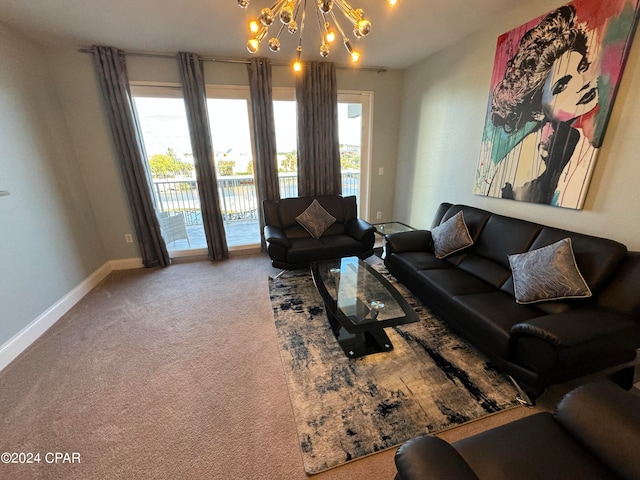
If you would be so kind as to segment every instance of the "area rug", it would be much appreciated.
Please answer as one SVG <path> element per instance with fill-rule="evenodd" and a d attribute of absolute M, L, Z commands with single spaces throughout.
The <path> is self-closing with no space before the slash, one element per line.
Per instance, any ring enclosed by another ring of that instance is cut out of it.
<path fill-rule="evenodd" d="M 308 272 L 290 273 L 270 282 L 270 294 L 279 345 L 296 423 L 306 474 L 315 474 L 359 458 L 394 447 L 415 436 L 441 431 L 517 406 L 515 388 L 479 352 L 452 333 L 444 323 L 431 313 L 385 270 L 381 261 L 373 266 L 388 278 L 414 308 L 420 317 L 420 322 L 385 329 L 395 350 L 354 359 L 347 358 L 330 330 L 323 304 Z"/>

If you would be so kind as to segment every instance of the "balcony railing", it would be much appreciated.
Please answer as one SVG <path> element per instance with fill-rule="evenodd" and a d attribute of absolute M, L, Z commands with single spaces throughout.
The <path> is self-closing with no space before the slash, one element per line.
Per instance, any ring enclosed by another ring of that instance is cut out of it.
<path fill-rule="evenodd" d="M 258 220 L 258 205 L 255 189 L 254 176 L 245 175 L 218 177 L 218 193 L 224 223 Z M 158 212 L 171 214 L 182 212 L 184 216 L 186 225 L 202 225 L 202 219 L 197 184 L 193 178 L 188 180 L 154 180 L 153 187 Z M 296 173 L 280 173 L 279 178 L 280 193 L 282 198 L 297 196 L 298 186 Z M 359 188 L 360 176 L 359 172 L 342 172 L 343 196 L 354 195 L 359 198 Z"/>

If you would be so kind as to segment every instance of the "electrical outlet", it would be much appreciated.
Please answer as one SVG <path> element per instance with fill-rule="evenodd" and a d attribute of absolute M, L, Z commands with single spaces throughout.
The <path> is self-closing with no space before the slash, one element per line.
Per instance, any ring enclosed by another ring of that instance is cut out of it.
<path fill-rule="evenodd" d="M 133 243 L 133 241 L 132 234 L 128 234 L 130 233 L 124 235 L 126 243 Z"/>
<path fill-rule="evenodd" d="M 380 211 L 379 210 L 376 214 L 376 219 L 381 219 L 382 217 L 382 212 Z"/>
<path fill-rule="evenodd" d="M 384 175 L 384 168 L 382 167 L 381 166 L 378 170 L 378 175 L 380 176 Z"/>

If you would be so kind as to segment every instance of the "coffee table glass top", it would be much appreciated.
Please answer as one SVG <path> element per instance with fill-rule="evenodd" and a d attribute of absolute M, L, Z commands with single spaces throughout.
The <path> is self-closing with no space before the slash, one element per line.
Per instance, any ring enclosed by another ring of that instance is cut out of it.
<path fill-rule="evenodd" d="M 383 328 L 417 321 L 418 317 L 413 309 L 393 286 L 368 263 L 356 257 L 348 257 L 341 259 L 311 263 L 311 269 L 313 278 L 327 308 L 336 318 L 347 331 L 351 333 Z"/>
<path fill-rule="evenodd" d="M 376 233 L 383 235 L 402 232 L 415 230 L 414 228 L 408 225 L 401 222 L 393 221 L 390 222 L 375 224 L 374 225 L 376 229 Z"/>

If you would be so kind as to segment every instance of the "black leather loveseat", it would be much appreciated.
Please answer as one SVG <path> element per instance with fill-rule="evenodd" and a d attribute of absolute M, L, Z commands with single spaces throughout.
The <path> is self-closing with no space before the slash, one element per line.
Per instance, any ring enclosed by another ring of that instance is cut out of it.
<path fill-rule="evenodd" d="M 474 344 L 525 390 L 522 394 L 525 400 L 534 400 L 547 385 L 620 366 L 625 367 L 621 376 L 628 388 L 633 377 L 632 362 L 640 345 L 640 297 L 637 287 L 640 283 L 640 253 L 627 251 L 626 247 L 618 242 L 559 229 L 496 214 L 469 206 L 444 203 L 439 208 L 430 231 L 422 230 L 387 235 L 387 253 L 385 263 L 389 271 L 457 332 Z M 592 295 L 586 298 L 572 298 L 526 303 L 517 303 L 509 255 L 536 250 L 567 238 L 575 258 L 575 263 Z M 473 244 L 440 259 L 435 257 L 432 231 L 447 221 L 461 216 L 460 211 Z"/>
<path fill-rule="evenodd" d="M 451 444 L 435 436 L 423 436 L 412 439 L 401 446 L 396 453 L 395 460 L 398 473 L 395 480 L 446 480 L 557 479 L 620 479 L 631 480 L 640 478 L 640 457 L 638 453 L 640 442 L 640 396 L 623 390 L 611 383 L 598 382 L 582 386 L 567 394 L 558 405 L 554 413 L 542 412 L 478 434 Z"/>
<path fill-rule="evenodd" d="M 351 256 L 358 256 L 363 259 L 373 255 L 374 235 L 375 227 L 357 217 L 356 196 L 324 195 L 322 196 L 286 198 L 276 201 L 267 200 L 263 202 L 265 222 L 264 234 L 267 246 L 267 251 L 274 267 L 289 270 L 299 269 L 308 267 L 312 261 L 327 260 Z M 300 222 L 300 215 L 308 209 L 315 200 L 335 220 L 315 238 Z"/>

